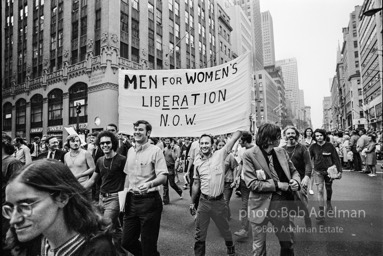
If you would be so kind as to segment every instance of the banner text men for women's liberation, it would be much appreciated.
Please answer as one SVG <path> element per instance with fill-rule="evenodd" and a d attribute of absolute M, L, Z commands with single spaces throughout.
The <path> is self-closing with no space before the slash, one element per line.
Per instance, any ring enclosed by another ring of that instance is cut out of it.
<path fill-rule="evenodd" d="M 250 123 L 251 83 L 250 53 L 247 53 L 225 64 L 209 68 L 201 69 L 144 70 L 119 70 L 119 128 L 133 135 L 133 123 L 139 120 L 146 120 L 154 127 L 151 136 L 160 137 L 166 137 L 199 136 L 206 133 L 215 135 L 229 133 L 238 130 L 249 130 Z"/>

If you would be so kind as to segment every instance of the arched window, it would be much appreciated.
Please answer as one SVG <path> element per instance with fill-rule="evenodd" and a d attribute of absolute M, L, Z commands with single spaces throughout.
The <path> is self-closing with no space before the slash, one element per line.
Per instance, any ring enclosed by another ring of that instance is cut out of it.
<path fill-rule="evenodd" d="M 33 128 L 42 127 L 43 119 L 43 97 L 41 94 L 37 94 L 33 96 L 30 101 L 31 107 L 31 128 Z"/>
<path fill-rule="evenodd" d="M 16 133 L 19 134 L 25 134 L 26 128 L 26 100 L 24 99 L 19 99 L 16 103 Z"/>
<path fill-rule="evenodd" d="M 63 124 L 62 114 L 63 108 L 63 94 L 62 90 L 58 89 L 53 89 L 48 95 L 48 126 L 61 125 Z"/>
<path fill-rule="evenodd" d="M 12 129 L 12 104 L 9 102 L 8 102 L 3 105 L 3 131 L 11 131 Z"/>
<path fill-rule="evenodd" d="M 87 89 L 87 85 L 84 83 L 79 82 L 72 86 L 69 90 L 69 124 L 75 124 L 77 121 L 76 104 L 79 103 L 81 104 L 81 112 L 79 115 L 79 122 L 82 123 L 86 123 L 87 121 L 87 95 L 88 97 Z"/>

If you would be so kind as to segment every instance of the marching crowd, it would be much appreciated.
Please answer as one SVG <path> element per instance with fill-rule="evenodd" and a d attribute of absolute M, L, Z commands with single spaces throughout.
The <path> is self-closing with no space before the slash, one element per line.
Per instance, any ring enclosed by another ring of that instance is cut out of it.
<path fill-rule="evenodd" d="M 231 218 L 230 199 L 233 193 L 240 194 L 242 203 L 240 213 L 241 229 L 233 233 L 237 239 L 247 239 L 252 234 L 252 255 L 266 255 L 266 227 L 271 222 L 281 247 L 280 255 L 294 255 L 294 235 L 292 230 L 284 228 L 293 225 L 292 215 L 271 214 L 296 207 L 304 210 L 304 220 L 306 228 L 312 228 L 308 207 L 308 195 L 314 195 L 314 183 L 316 187 L 319 205 L 316 220 L 320 225 L 325 222 L 327 213 L 334 211 L 331 204 L 333 180 L 341 178 L 343 168 L 366 173 L 372 177 L 376 177 L 377 158 L 381 158 L 382 134 L 363 129 L 341 132 L 307 128 L 302 133 L 292 126 L 288 126 L 282 132 L 279 126 L 268 123 L 261 125 L 255 135 L 246 130 L 220 136 L 204 134 L 197 138 L 151 138 L 152 125 L 144 120 L 140 120 L 133 124 L 134 130 L 132 137 L 119 131 L 115 124 L 109 124 L 103 132 L 88 134 L 85 144 L 77 134 L 67 136 L 64 146 L 55 136 L 36 137 L 29 146 L 23 138 L 13 138 L 2 132 L 2 242 L 4 255 L 124 255 L 128 252 L 134 255 L 160 255 L 157 249 L 163 207 L 170 203 L 169 186 L 182 198 L 185 190 L 189 190 L 191 200 L 189 210 L 194 217 L 195 227 L 194 255 L 206 255 L 206 239 L 210 218 L 214 221 L 224 240 L 228 255 L 235 255 L 235 246 L 229 222 Z M 177 185 L 182 178 L 185 184 L 182 188 Z M 162 185 L 164 195 L 159 194 Z"/>

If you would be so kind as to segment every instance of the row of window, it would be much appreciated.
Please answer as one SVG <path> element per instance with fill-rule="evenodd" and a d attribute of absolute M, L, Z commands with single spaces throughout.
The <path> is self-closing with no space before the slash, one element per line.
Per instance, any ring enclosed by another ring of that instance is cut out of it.
<path fill-rule="evenodd" d="M 79 116 L 79 122 L 87 122 L 87 85 L 84 83 L 77 83 L 69 89 L 69 124 L 76 124 L 77 119 L 75 102 L 79 100 L 85 102 L 81 107 L 81 112 Z M 16 131 L 25 131 L 27 118 L 26 115 L 26 109 L 27 103 L 25 99 L 20 99 L 15 103 L 16 115 L 14 119 L 12 117 L 12 103 L 6 102 L 3 106 L 3 130 L 8 131 L 12 129 L 12 120 L 15 120 L 16 124 Z M 63 91 L 59 89 L 55 89 L 48 93 L 47 99 L 48 103 L 48 126 L 63 125 Z M 43 120 L 45 120 L 43 110 L 43 96 L 40 94 L 36 94 L 30 98 L 31 117 L 30 118 L 31 128 L 43 127 Z"/>

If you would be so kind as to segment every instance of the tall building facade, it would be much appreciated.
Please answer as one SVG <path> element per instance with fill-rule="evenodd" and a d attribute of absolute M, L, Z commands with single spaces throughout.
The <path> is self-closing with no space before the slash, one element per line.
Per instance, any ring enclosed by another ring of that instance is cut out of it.
<path fill-rule="evenodd" d="M 284 81 L 285 84 L 284 84 L 286 92 L 286 98 L 290 100 L 292 104 L 292 111 L 293 117 L 291 118 L 297 118 L 298 116 L 299 104 L 299 90 L 298 71 L 297 62 L 296 58 L 290 58 L 288 59 L 280 60 L 276 61 L 276 66 L 277 66 L 281 67 Z"/>
<path fill-rule="evenodd" d="M 322 128 L 327 130 L 328 131 L 332 128 L 331 126 L 332 112 L 331 114 L 332 103 L 331 96 L 327 96 L 329 97 L 324 97 L 323 100 L 322 104 L 323 110 L 323 123 Z"/>
<path fill-rule="evenodd" d="M 63 127 L 78 126 L 85 132 L 102 130 L 108 123 L 118 123 L 118 69 L 156 69 L 199 68 L 213 66 L 232 58 L 230 19 L 219 7 L 216 1 L 146 0 L 117 0 L 113 1 L 61 0 L 8 0 L 1 2 L 2 63 L 2 106 L 3 130 L 13 136 L 20 136 L 29 140 L 35 136 L 54 135 L 63 139 L 67 136 Z M 78 108 L 82 112 L 76 117 Z"/>
<path fill-rule="evenodd" d="M 307 123 L 308 127 L 311 127 L 312 128 L 311 110 L 311 106 L 305 106 L 305 122 Z"/>
<path fill-rule="evenodd" d="M 260 0 L 234 0 L 235 4 L 241 6 L 241 7 L 247 15 L 252 25 L 253 49 L 253 55 L 255 66 L 254 65 L 255 71 L 262 70 L 264 66 L 263 53 L 262 30 L 262 25 L 260 7 Z"/>
<path fill-rule="evenodd" d="M 258 120 L 261 124 L 265 122 L 269 122 L 273 123 L 280 124 L 279 103 L 279 96 L 278 85 L 274 80 L 269 74 L 269 73 L 264 70 L 261 70 L 256 72 L 257 79 L 259 83 L 260 114 L 261 119 Z"/>
<path fill-rule="evenodd" d="M 267 11 L 261 13 L 262 19 L 262 29 L 263 51 L 263 57 L 264 65 L 265 67 L 270 66 L 274 66 L 275 64 L 275 50 L 274 41 L 273 22 L 272 17 L 269 11 Z"/>
<path fill-rule="evenodd" d="M 330 93 L 331 91 L 331 111 L 330 128 L 333 129 L 342 129 L 342 124 L 343 108 L 341 104 L 342 94 L 342 87 L 340 86 L 338 76 L 340 75 L 335 75 L 332 80 Z M 341 65 L 341 63 L 340 62 L 337 66 Z M 340 68 L 338 68 L 338 70 L 343 70 Z"/>
<path fill-rule="evenodd" d="M 382 9 L 372 16 L 363 15 L 368 10 L 382 8 L 382 0 L 364 0 L 359 13 L 359 22 L 357 27 L 359 50 L 359 60 L 361 72 L 361 81 L 363 88 L 364 110 L 368 124 L 371 128 L 382 129 L 382 106 L 383 70 L 383 18 L 382 20 L 383 13 Z"/>
<path fill-rule="evenodd" d="M 284 82 L 283 77 L 282 71 L 280 67 L 270 66 L 264 67 L 267 72 L 272 78 L 276 84 L 278 89 L 278 92 L 279 104 L 276 110 L 278 114 L 280 120 L 279 121 L 284 128 L 286 126 L 291 123 L 287 123 L 288 116 L 286 99 Z"/>
<path fill-rule="evenodd" d="M 345 75 L 344 84 L 345 90 L 344 94 L 345 114 L 344 118 L 346 123 L 345 129 L 351 129 L 363 127 L 367 125 L 367 121 L 363 109 L 363 87 L 361 81 L 360 69 L 361 67 L 359 59 L 358 35 L 357 30 L 359 23 L 358 17 L 360 12 L 361 7 L 356 5 L 354 10 L 350 15 L 348 26 L 343 28 L 343 43 L 341 51 L 342 61 Z"/>

